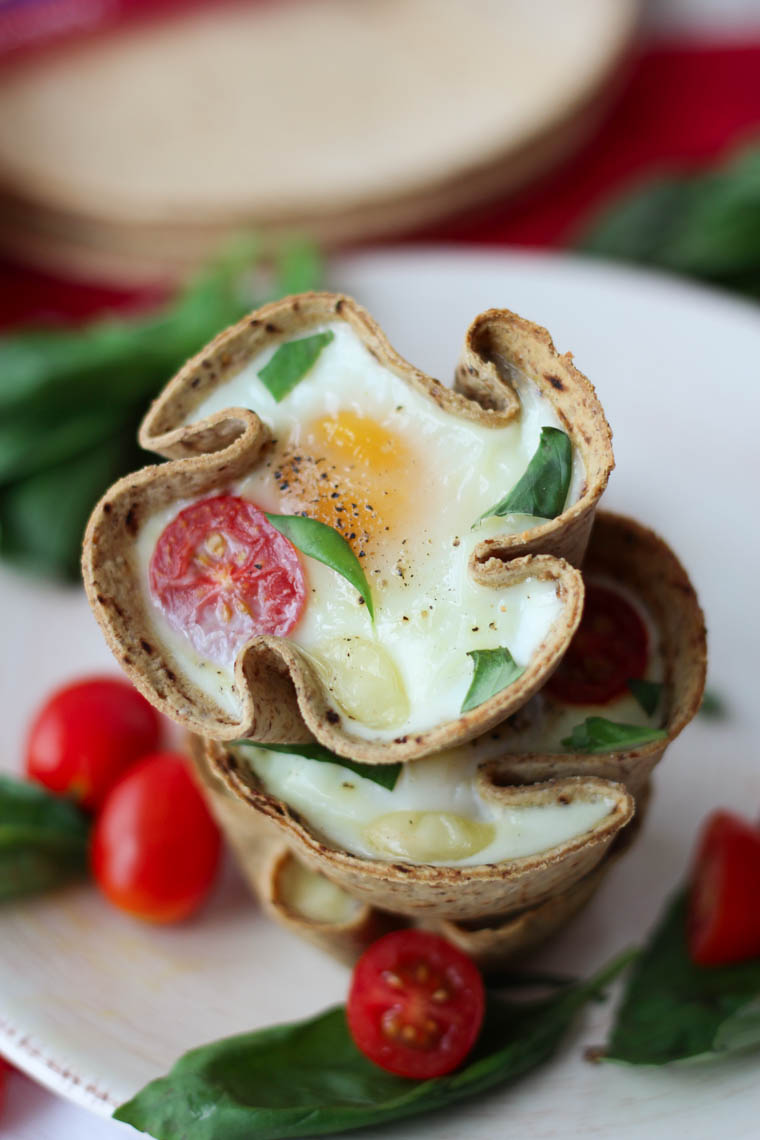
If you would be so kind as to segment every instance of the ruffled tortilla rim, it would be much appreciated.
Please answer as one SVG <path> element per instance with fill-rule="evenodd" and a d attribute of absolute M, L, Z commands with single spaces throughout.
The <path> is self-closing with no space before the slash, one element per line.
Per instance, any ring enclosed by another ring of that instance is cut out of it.
<path fill-rule="evenodd" d="M 666 736 L 635 748 L 601 753 L 510 753 L 500 759 L 501 775 L 506 781 L 525 782 L 550 779 L 573 774 L 622 781 L 637 798 L 668 747 L 697 714 L 703 698 L 707 664 L 707 640 L 704 616 L 689 575 L 673 551 L 656 532 L 625 516 L 602 511 L 597 514 L 583 571 L 592 578 L 595 574 L 616 581 L 640 598 L 650 613 L 660 635 L 665 674 L 664 681 L 665 705 L 662 726 Z"/>
<path fill-rule="evenodd" d="M 315 292 L 291 297 L 257 311 L 220 335 L 180 370 L 151 408 L 141 428 L 141 443 L 174 461 L 129 475 L 113 486 L 94 510 L 84 540 L 83 573 L 88 599 L 110 648 L 135 685 L 159 710 L 191 732 L 221 740 L 250 737 L 261 742 L 297 743 L 315 738 L 337 754 L 371 763 L 392 763 L 421 756 L 476 737 L 523 705 L 555 668 L 579 620 L 582 587 L 570 564 L 581 560 L 597 504 L 613 464 L 609 429 L 591 384 L 574 368 L 570 355 L 558 356 L 547 331 L 505 310 L 491 310 L 477 318 L 469 330 L 458 374 L 459 391 L 451 391 L 398 356 L 369 314 L 347 296 Z M 476 546 L 469 568 L 478 581 L 496 586 L 525 569 L 526 555 L 545 556 L 531 565 L 535 573 L 552 572 L 567 603 L 564 617 L 519 681 L 477 708 L 431 729 L 388 742 L 367 741 L 352 734 L 339 722 L 312 667 L 289 639 L 258 638 L 242 649 L 234 669 L 243 712 L 234 717 L 181 673 L 153 633 L 131 556 L 142 520 L 173 503 L 218 491 L 250 471 L 270 434 L 250 409 L 227 409 L 189 426 L 181 426 L 195 406 L 269 344 L 330 320 L 346 320 L 374 356 L 413 388 L 453 414 L 491 426 L 509 422 L 519 407 L 506 375 L 513 364 L 526 372 L 552 403 L 586 464 L 587 484 L 578 501 L 557 518 L 519 535 L 485 539 Z"/>
<path fill-rule="evenodd" d="M 206 758 L 212 772 L 219 777 L 238 799 L 250 805 L 252 817 L 263 816 L 281 829 L 285 841 L 309 867 L 324 874 L 351 895 L 379 909 L 405 915 L 474 920 L 482 915 L 507 913 L 530 906 L 562 890 L 588 873 L 602 859 L 613 838 L 634 816 L 636 802 L 622 785 L 602 779 L 572 777 L 513 787 L 489 785 L 488 796 L 506 803 L 569 803 L 577 796 L 584 798 L 606 795 L 614 803 L 609 813 L 591 829 L 543 852 L 491 864 L 456 866 L 367 859 L 329 845 L 295 810 L 262 789 L 250 767 L 218 742 L 206 741 Z M 495 767 L 493 761 L 479 771 L 478 778 L 486 780 Z"/>

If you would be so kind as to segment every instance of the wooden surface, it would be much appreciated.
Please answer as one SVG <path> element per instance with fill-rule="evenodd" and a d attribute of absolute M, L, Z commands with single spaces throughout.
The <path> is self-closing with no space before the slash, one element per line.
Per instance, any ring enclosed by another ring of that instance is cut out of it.
<path fill-rule="evenodd" d="M 396 231 L 513 189 L 573 149 L 605 109 L 603 91 L 631 40 L 640 0 L 509 0 L 362 0 L 283 0 L 279 3 L 210 5 L 167 20 L 94 37 L 7 69 L 0 81 L 0 244 L 39 263 L 121 279 L 176 273 L 216 249 L 230 231 L 244 227 L 306 230 L 327 244 Z"/>

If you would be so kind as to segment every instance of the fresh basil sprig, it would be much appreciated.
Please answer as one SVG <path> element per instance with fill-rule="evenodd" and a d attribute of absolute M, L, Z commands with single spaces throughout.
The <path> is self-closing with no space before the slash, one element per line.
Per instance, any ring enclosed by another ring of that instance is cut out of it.
<path fill-rule="evenodd" d="M 374 622 L 374 611 L 370 587 L 360 563 L 347 541 L 336 529 L 310 517 L 295 515 L 266 514 L 270 523 L 304 554 L 321 562 L 337 572 L 349 582 L 362 597 Z"/>
<path fill-rule="evenodd" d="M 262 300 L 252 295 L 250 280 L 259 258 L 255 242 L 242 240 L 203 271 L 167 305 L 149 316 L 98 319 L 80 328 L 27 329 L 0 336 L 0 556 L 52 575 L 78 578 L 82 532 L 96 500 L 117 477 L 150 461 L 134 440 L 147 405 L 179 366 L 226 326 L 236 321 Z M 321 269 L 312 247 L 290 241 L 275 253 L 272 297 L 318 286 Z"/>
<path fill-rule="evenodd" d="M 364 1126 L 378 1125 L 439 1109 L 519 1078 L 551 1057 L 577 1013 L 590 1000 L 600 994 L 631 958 L 626 954 L 587 982 L 566 986 L 548 998 L 529 1002 L 507 1002 L 491 995 L 479 1040 L 465 1065 L 451 1075 L 425 1081 L 412 1081 L 389 1074 L 363 1057 L 348 1034 L 344 1007 L 337 1007 L 308 1020 L 268 1028 L 203 1046 L 184 1055 L 166 1076 L 152 1082 L 114 1113 L 114 1117 L 161 1140 L 270 1140 L 337 1133 Z"/>
<path fill-rule="evenodd" d="M 640 726 L 614 722 L 601 717 L 590 717 L 574 727 L 570 736 L 562 739 L 562 746 L 572 752 L 597 753 L 619 751 L 638 747 L 667 737 L 667 733 L 663 730 Z"/>
<path fill-rule="evenodd" d="M 313 366 L 325 346 L 334 339 L 334 332 L 328 331 L 281 344 L 268 362 L 258 373 L 259 378 L 277 402 L 281 402 L 307 374 Z"/>
<path fill-rule="evenodd" d="M 296 755 L 309 760 L 334 764 L 346 769 L 391 791 L 395 788 L 402 767 L 401 763 L 370 765 L 344 758 L 332 752 L 318 743 L 304 744 L 283 744 L 259 743 L 245 738 L 230 742 L 234 745 L 244 746 L 286 754 Z"/>
<path fill-rule="evenodd" d="M 662 267 L 756 297 L 760 295 L 760 147 L 756 142 L 730 156 L 724 163 L 705 171 L 657 178 L 625 193 L 601 214 L 581 240 L 580 247 L 590 253 Z"/>
<path fill-rule="evenodd" d="M 308 292 L 319 288 L 323 277 L 323 263 L 320 251 L 310 242 L 301 237 L 293 237 L 282 242 L 276 249 L 274 255 L 274 272 L 273 289 L 268 299 L 275 300 L 288 295 Z"/>
<path fill-rule="evenodd" d="M 642 709 L 650 716 L 654 714 L 659 704 L 664 687 L 662 683 L 644 680 L 645 679 L 632 678 L 627 681 L 628 688 Z"/>
<path fill-rule="evenodd" d="M 680 891 L 670 902 L 647 947 L 638 959 L 631 975 L 604 1054 L 605 1059 L 635 1064 L 656 1065 L 698 1057 L 719 1056 L 760 1046 L 760 958 L 728 966 L 701 967 L 694 964 L 689 955 L 686 936 L 687 894 Z"/>
<path fill-rule="evenodd" d="M 727 707 L 725 700 L 720 694 L 713 690 L 706 689 L 703 694 L 702 700 L 699 710 L 699 715 L 707 719 L 720 720 L 726 719 L 728 714 Z"/>
<path fill-rule="evenodd" d="M 463 701 L 460 712 L 464 713 L 476 708 L 514 682 L 525 672 L 525 668 L 518 665 L 514 660 L 508 648 L 501 647 L 494 649 L 469 651 L 467 655 L 472 658 L 474 665 L 472 681 Z"/>
<path fill-rule="evenodd" d="M 6 775 L 0 775 L 0 902 L 53 888 L 87 873 L 87 853 L 90 822 L 86 814 L 71 801 L 54 796 L 38 785 L 14 779 Z"/>
<path fill-rule="evenodd" d="M 504 499 L 486 511 L 477 519 L 475 524 L 490 516 L 503 516 L 509 514 L 523 514 L 551 520 L 561 514 L 567 497 L 572 471 L 572 448 L 570 440 L 566 433 L 556 428 L 546 426 L 541 429 L 539 444 L 523 475 Z"/>

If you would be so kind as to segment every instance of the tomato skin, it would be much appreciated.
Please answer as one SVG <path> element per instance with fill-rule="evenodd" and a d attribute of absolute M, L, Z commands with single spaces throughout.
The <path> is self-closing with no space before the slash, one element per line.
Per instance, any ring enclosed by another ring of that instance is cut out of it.
<path fill-rule="evenodd" d="M 198 908 L 212 885 L 220 856 L 221 842 L 219 830 L 190 774 L 187 759 L 179 753 L 161 752 L 142 759 L 110 792 L 96 821 L 91 844 L 91 867 L 98 886 L 114 905 L 140 918 L 159 923 L 171 923 L 185 918 Z"/>
<path fill-rule="evenodd" d="M 272 525 L 261 510 L 250 500 L 230 495 L 221 495 L 195 502 L 184 509 L 164 528 L 155 546 L 149 569 L 151 594 L 171 626 L 186 636 L 200 653 L 222 664 L 231 664 L 244 644 L 259 635 L 286 636 L 298 624 L 306 602 L 306 582 L 299 556 L 293 544 Z"/>
<path fill-rule="evenodd" d="M 648 632 L 638 613 L 626 599 L 614 590 L 593 583 L 587 585 L 583 613 L 580 624 L 558 668 L 547 683 L 546 692 L 553 698 L 568 704 L 605 704 L 625 693 L 628 680 L 641 678 L 645 672 L 648 658 Z"/>
<path fill-rule="evenodd" d="M 12 1070 L 12 1066 L 0 1055 L 0 1111 L 2 1110 L 5 1101 L 7 1080 L 8 1076 Z"/>
<path fill-rule="evenodd" d="M 452 1071 L 462 1062 L 475 1043 L 482 1023 L 485 1007 L 485 993 L 481 975 L 472 960 L 445 940 L 429 932 L 411 929 L 395 931 L 378 940 L 365 951 L 355 967 L 347 1002 L 347 1016 L 350 1033 L 359 1050 L 381 1068 L 403 1077 L 429 1079 Z"/>
<path fill-rule="evenodd" d="M 699 840 L 692 878 L 688 917 L 688 942 L 691 959 L 699 966 L 725 965 L 760 956 L 760 828 L 727 811 L 717 811 L 708 818 Z"/>
<path fill-rule="evenodd" d="M 158 714 L 130 683 L 122 679 L 104 676 L 94 676 L 81 679 L 54 692 L 37 712 L 28 733 L 25 760 L 26 775 L 56 793 L 72 796 L 88 809 L 97 810 L 112 786 L 137 759 L 160 746 L 161 722 Z"/>

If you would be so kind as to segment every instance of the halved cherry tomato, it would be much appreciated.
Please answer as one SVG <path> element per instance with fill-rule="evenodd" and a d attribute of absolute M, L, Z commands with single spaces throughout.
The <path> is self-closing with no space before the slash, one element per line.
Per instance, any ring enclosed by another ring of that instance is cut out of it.
<path fill-rule="evenodd" d="M 690 954 L 694 962 L 703 966 L 718 966 L 760 956 L 760 828 L 726 811 L 718 811 L 709 817 L 699 841 L 692 879 L 688 920 L 688 939 Z"/>
<path fill-rule="evenodd" d="M 252 502 L 229 494 L 196 502 L 179 513 L 161 533 L 151 559 L 149 575 L 151 591 L 172 626 L 188 636 L 194 647 L 206 656 L 224 664 L 232 662 L 243 645 L 258 634 L 286 636 L 299 621 L 307 596 L 304 574 L 297 551 Z"/>
<path fill-rule="evenodd" d="M 427 1079 L 448 1073 L 458 1066 L 474 1045 L 482 1023 L 485 1005 L 483 981 L 477 967 L 466 955 L 437 935 L 414 929 L 392 932 L 371 945 L 360 958 L 355 968 L 347 1003 L 348 1027 L 356 1045 L 369 1059 L 384 1069 L 404 1077 Z"/>
<path fill-rule="evenodd" d="M 148 702 L 126 681 L 109 677 L 88 677 L 55 691 L 38 712 L 32 723 L 27 740 L 25 765 L 27 775 L 55 792 L 73 796 L 87 808 L 96 809 L 114 784 L 137 759 L 158 747 L 161 734 L 161 719 Z"/>
<path fill-rule="evenodd" d="M 147 757 L 130 771 L 110 792 L 96 821 L 91 848 L 91 865 L 97 884 L 114 905 L 138 917 L 160 923 L 172 922 L 187 917 L 200 905 L 212 884 L 218 864 L 221 843 L 219 831 L 188 769 L 188 761 L 181 754 L 164 752 Z"/>
<path fill-rule="evenodd" d="M 558 668 L 547 684 L 546 690 L 552 698 L 571 704 L 601 704 L 609 702 L 626 690 L 628 680 L 640 678 L 646 669 L 648 650 L 648 633 L 643 621 L 630 603 L 618 593 L 605 587 L 592 584 L 587 586 L 583 614 L 580 624 Z"/>

